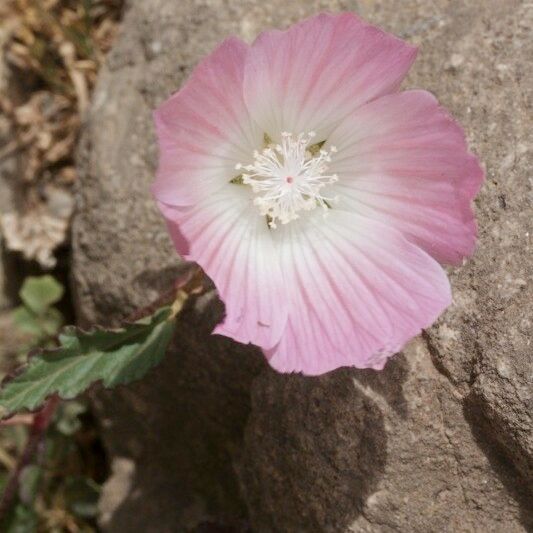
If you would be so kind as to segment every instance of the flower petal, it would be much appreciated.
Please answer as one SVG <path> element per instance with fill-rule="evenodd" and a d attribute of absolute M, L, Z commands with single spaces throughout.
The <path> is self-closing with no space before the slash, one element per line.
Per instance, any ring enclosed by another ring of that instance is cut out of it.
<path fill-rule="evenodd" d="M 321 14 L 294 25 L 285 31 L 270 31 L 262 33 L 252 45 L 246 61 L 244 84 L 245 101 L 254 118 L 273 139 L 283 131 L 288 131 L 296 134 L 313 130 L 317 132 L 319 140 L 324 139 L 341 120 L 359 106 L 377 97 L 397 90 L 415 58 L 416 49 L 397 38 L 363 22 L 350 12 L 338 15 Z"/>
<path fill-rule="evenodd" d="M 440 262 L 456 264 L 473 251 L 476 235 L 476 226 L 470 202 L 476 194 L 483 179 L 483 172 L 476 157 L 469 153 L 462 130 L 430 93 L 423 91 L 408 91 L 398 94 L 385 96 L 360 108 L 348 117 L 338 129 L 333 132 L 328 141 L 338 149 L 328 171 L 339 174 L 339 181 L 334 187 L 340 199 L 339 208 L 351 209 L 387 223 L 399 230 L 409 239 L 420 246 Z"/>
<path fill-rule="evenodd" d="M 175 207 L 159 204 L 167 221 L 179 253 L 187 259 L 197 262 L 212 279 L 226 308 L 225 321 L 214 331 L 243 343 L 252 343 L 268 349 L 277 343 L 286 324 L 288 310 L 277 256 L 274 249 L 271 233 L 268 228 L 265 217 L 259 215 L 257 208 L 251 202 L 250 191 L 242 186 L 231 185 L 192 207 Z"/>
<path fill-rule="evenodd" d="M 325 220 L 316 212 L 305 218 L 282 227 L 276 235 L 281 257 L 281 267 L 285 278 L 289 303 L 289 316 L 286 329 L 278 345 L 267 352 L 270 364 L 280 372 L 299 371 L 309 375 L 316 375 L 344 366 L 381 369 L 387 358 L 402 348 L 407 341 L 432 323 L 451 302 L 449 282 L 442 268 L 425 252 L 409 242 L 397 231 L 365 217 L 332 209 Z"/>
<path fill-rule="evenodd" d="M 158 200 L 171 205 L 191 205 L 207 194 L 215 192 L 236 176 L 235 164 L 250 159 L 252 151 L 262 144 L 263 134 L 252 121 L 243 100 L 242 84 L 245 59 L 249 46 L 234 37 L 225 41 L 196 67 L 191 77 L 182 89 L 161 105 L 154 114 L 160 149 L 160 161 L 156 180 L 153 186 L 153 193 Z"/>

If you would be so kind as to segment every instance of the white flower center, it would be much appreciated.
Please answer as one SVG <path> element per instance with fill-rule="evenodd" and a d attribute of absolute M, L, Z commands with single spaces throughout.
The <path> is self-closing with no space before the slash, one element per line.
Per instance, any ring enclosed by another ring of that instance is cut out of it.
<path fill-rule="evenodd" d="M 254 163 L 250 165 L 236 165 L 237 170 L 246 170 L 242 175 L 242 183 L 250 185 L 256 195 L 254 202 L 262 215 L 266 216 L 270 227 L 275 229 L 278 219 L 283 225 L 300 217 L 297 212 L 310 210 L 320 207 L 326 212 L 337 199 L 324 196 L 321 189 L 339 180 L 337 175 L 326 174 L 331 159 L 330 154 L 336 152 L 336 148 L 332 146 L 329 151 L 321 149 L 318 145 L 314 145 L 315 149 L 310 150 L 315 133 L 294 135 L 285 131 L 282 135 L 281 145 L 269 146 L 260 152 L 254 151 Z"/>

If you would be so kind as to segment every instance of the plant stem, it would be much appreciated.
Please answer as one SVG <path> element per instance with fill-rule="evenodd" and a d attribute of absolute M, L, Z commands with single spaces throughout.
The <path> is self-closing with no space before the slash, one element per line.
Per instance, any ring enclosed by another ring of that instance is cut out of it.
<path fill-rule="evenodd" d="M 187 263 L 178 277 L 169 289 L 162 294 L 153 302 L 147 306 L 136 310 L 131 315 L 127 317 L 126 322 L 134 322 L 154 313 L 158 309 L 166 305 L 170 305 L 175 301 L 179 290 L 184 290 L 187 292 L 197 286 L 201 285 L 205 278 L 200 268 L 194 263 Z"/>
<path fill-rule="evenodd" d="M 32 460 L 40 445 L 59 402 L 59 398 L 56 395 L 47 400 L 46 404 L 39 412 L 35 413 L 26 445 L 19 459 L 6 484 L 4 491 L 0 500 L 0 524 L 2 522 L 9 511 L 17 495 L 19 486 L 21 472 Z"/>
<path fill-rule="evenodd" d="M 47 401 L 42 409 L 33 415 L 27 442 L 23 451 L 10 475 L 0 500 L 0 524 L 2 523 L 17 497 L 20 481 L 21 472 L 33 459 L 40 445 L 60 400 L 59 396 L 52 396 Z M 170 289 L 166 291 L 156 300 L 146 307 L 137 310 L 125 320 L 129 322 L 134 322 L 153 313 L 162 306 L 172 304 L 178 298 L 180 293 L 198 293 L 205 289 L 205 277 L 201 269 L 195 263 L 187 263 Z"/>

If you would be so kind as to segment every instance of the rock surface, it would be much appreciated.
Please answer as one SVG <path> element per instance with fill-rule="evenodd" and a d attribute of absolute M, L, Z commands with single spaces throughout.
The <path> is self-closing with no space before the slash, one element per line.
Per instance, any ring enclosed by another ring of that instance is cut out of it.
<path fill-rule="evenodd" d="M 102 525 L 106 531 L 215 531 L 359 532 L 426 531 L 521 532 L 533 528 L 531 503 L 533 453 L 531 379 L 532 284 L 531 243 L 532 225 L 530 146 L 526 145 L 532 86 L 530 73 L 532 11 L 527 2 L 491 0 L 473 2 L 406 0 L 400 4 L 391 0 L 301 0 L 296 1 L 138 0 L 129 2 L 120 37 L 101 75 L 79 151 L 79 168 L 82 178 L 74 227 L 73 280 L 80 323 L 111 322 L 154 299 L 172 280 L 180 265 L 148 191 L 157 158 L 150 111 L 182 83 L 198 60 L 226 35 L 235 33 L 250 41 L 264 27 L 281 27 L 320 10 L 351 10 L 422 47 L 406 86 L 431 89 L 464 125 L 473 147 L 487 166 L 487 181 L 476 203 L 481 237 L 475 257 L 451 273 L 455 302 L 435 327 L 414 341 L 381 372 L 342 370 L 319 378 L 279 375 L 268 368 L 257 351 L 208 334 L 221 309 L 213 297 L 183 319 L 175 344 L 164 364 L 138 385 L 109 394 L 99 391 L 96 396 L 113 473 L 102 498 Z"/>

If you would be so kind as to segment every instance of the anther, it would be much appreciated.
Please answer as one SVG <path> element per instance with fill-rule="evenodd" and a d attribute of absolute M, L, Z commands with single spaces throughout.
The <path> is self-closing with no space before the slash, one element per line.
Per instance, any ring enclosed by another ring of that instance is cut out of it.
<path fill-rule="evenodd" d="M 257 206 L 261 214 L 267 217 L 269 228 L 276 229 L 278 220 L 282 225 L 298 219 L 300 211 L 309 211 L 319 207 L 326 213 L 336 200 L 323 195 L 322 189 L 338 180 L 338 176 L 327 174 L 328 164 L 331 160 L 331 153 L 337 152 L 333 146 L 329 151 L 322 148 L 314 155 L 307 149 L 312 138 L 316 136 L 315 132 L 296 135 L 283 131 L 281 143 L 264 149 L 260 152 L 254 150 L 254 164 L 243 166 L 238 164 L 237 169 L 244 168 L 248 173 L 242 175 L 242 182 L 251 186 L 256 196 L 253 203 Z"/>

